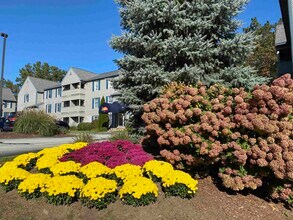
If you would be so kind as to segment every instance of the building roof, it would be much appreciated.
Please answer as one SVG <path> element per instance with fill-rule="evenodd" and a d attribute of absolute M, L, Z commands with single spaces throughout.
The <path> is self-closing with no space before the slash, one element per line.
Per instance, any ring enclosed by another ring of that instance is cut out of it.
<path fill-rule="evenodd" d="M 48 80 L 38 78 L 30 76 L 27 77 L 31 80 L 31 81 L 35 87 L 38 93 L 39 92 L 45 92 L 43 91 L 49 88 L 58 87 L 60 86 L 60 83 Z"/>
<path fill-rule="evenodd" d="M 96 75 L 88 80 L 89 81 L 97 80 L 107 78 L 118 76 L 119 76 L 119 70 L 115 70 L 115 71 L 108 72 L 100 74 L 94 74 Z"/>
<path fill-rule="evenodd" d="M 2 88 L 2 99 L 5 101 L 9 101 L 16 102 L 16 99 L 12 92 L 10 88 Z"/>
<path fill-rule="evenodd" d="M 98 74 L 89 71 L 74 67 L 71 67 L 71 70 L 78 75 L 79 78 L 83 81 L 87 81 L 92 78 L 96 76 Z"/>
<path fill-rule="evenodd" d="M 283 22 L 279 22 L 281 23 L 278 23 L 276 27 L 275 40 L 275 46 L 278 46 L 283 45 L 287 43 L 287 39 L 285 29 Z"/>

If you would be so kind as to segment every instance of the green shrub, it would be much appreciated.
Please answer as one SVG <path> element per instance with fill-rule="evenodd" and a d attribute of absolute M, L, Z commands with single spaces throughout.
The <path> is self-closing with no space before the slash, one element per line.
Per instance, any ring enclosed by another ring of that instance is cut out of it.
<path fill-rule="evenodd" d="M 127 130 L 123 130 L 119 131 L 113 131 L 111 134 L 111 135 L 109 139 L 110 141 L 121 140 L 130 140 L 130 137 Z"/>
<path fill-rule="evenodd" d="M 89 122 L 82 122 L 78 124 L 77 129 L 77 130 L 82 131 L 89 131 L 93 129 L 93 124 Z"/>
<path fill-rule="evenodd" d="M 73 137 L 73 143 L 79 142 L 83 142 L 90 143 L 94 142 L 94 137 L 89 133 L 81 133 L 74 136 L 76 137 Z"/>
<path fill-rule="evenodd" d="M 276 199 L 285 200 L 290 203 L 293 197 L 293 154 L 292 150 L 293 142 L 293 121 L 291 117 L 293 102 L 293 80 L 289 73 L 273 81 L 271 85 L 256 86 L 250 93 L 243 88 L 228 88 L 218 85 L 207 87 L 201 84 L 194 86 L 186 86 L 181 84 L 173 83 L 166 87 L 162 95 L 144 106 L 144 113 L 142 117 L 145 123 L 148 136 L 155 140 L 160 147 L 160 155 L 179 169 L 204 168 L 206 172 L 218 169 L 218 177 L 222 180 L 222 184 L 226 187 L 236 191 L 247 189 L 254 190 L 261 186 L 269 186 L 273 192 L 271 196 Z"/>
<path fill-rule="evenodd" d="M 43 111 L 42 111 L 30 109 L 18 113 L 16 122 L 15 123 L 14 127 L 14 131 L 18 133 L 29 134 L 38 134 L 44 136 L 52 136 L 58 133 L 58 130 L 54 118 Z"/>

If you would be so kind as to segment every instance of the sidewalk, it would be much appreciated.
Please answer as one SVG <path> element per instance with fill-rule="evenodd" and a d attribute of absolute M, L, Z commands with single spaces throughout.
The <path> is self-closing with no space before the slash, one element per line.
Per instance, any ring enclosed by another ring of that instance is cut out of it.
<path fill-rule="evenodd" d="M 43 137 L 39 138 L 31 138 L 9 139 L 0 139 L 0 157 L 5 156 L 16 155 L 29 152 L 33 152 L 41 150 L 48 147 L 52 147 L 67 143 L 72 143 L 73 141 L 73 137 Z M 107 140 L 110 136 L 110 134 L 108 133 L 101 133 L 97 134 L 93 134 L 94 139 L 97 141 Z"/>

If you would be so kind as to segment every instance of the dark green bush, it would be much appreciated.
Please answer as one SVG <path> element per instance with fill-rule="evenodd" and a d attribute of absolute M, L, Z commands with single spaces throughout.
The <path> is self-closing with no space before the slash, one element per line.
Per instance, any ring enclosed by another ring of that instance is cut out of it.
<path fill-rule="evenodd" d="M 93 129 L 93 124 L 89 122 L 82 122 L 78 124 L 77 129 L 77 130 L 82 131 L 89 131 Z"/>
<path fill-rule="evenodd" d="M 31 110 L 25 110 L 21 112 L 18 113 L 16 122 L 15 123 L 14 127 L 14 131 L 18 133 L 29 134 L 38 134 L 44 136 L 52 136 L 58 133 L 58 130 L 54 118 L 43 111 L 35 110 L 29 109 Z"/>

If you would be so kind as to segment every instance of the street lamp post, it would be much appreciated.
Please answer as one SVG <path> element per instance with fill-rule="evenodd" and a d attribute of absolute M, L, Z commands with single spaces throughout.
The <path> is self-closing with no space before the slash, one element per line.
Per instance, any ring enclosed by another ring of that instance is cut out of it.
<path fill-rule="evenodd" d="M 3 93 L 2 94 L 3 88 L 4 72 L 4 67 L 5 55 L 6 43 L 6 39 L 8 36 L 9 35 L 5 33 L 1 33 L 0 31 L 1 38 L 2 37 L 4 38 L 3 45 L 2 62 L 1 74 L 0 85 L 0 117 L 2 117 L 3 107 L 3 101 L 2 97 Z"/>

